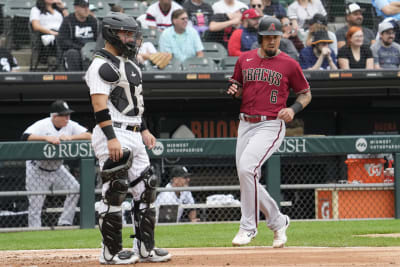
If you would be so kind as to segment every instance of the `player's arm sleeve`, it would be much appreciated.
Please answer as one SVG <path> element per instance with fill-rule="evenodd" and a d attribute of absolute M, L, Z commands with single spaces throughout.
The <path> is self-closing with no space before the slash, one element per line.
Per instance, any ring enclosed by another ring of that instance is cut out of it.
<path fill-rule="evenodd" d="M 229 39 L 228 44 L 228 52 L 229 56 L 240 56 L 242 52 L 241 51 L 241 40 L 242 30 L 240 29 L 238 29 L 234 31 Z"/>
<path fill-rule="evenodd" d="M 306 79 L 300 66 L 297 62 L 294 61 L 293 64 L 295 64 L 294 70 L 293 71 L 289 77 L 289 87 L 293 89 L 293 91 L 297 94 L 301 94 L 310 92 L 310 87 L 308 82 Z"/>

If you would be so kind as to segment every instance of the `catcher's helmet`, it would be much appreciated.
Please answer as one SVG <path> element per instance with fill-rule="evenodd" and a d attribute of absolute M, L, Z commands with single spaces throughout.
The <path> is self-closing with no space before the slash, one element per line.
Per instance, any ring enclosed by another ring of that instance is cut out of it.
<path fill-rule="evenodd" d="M 262 36 L 267 35 L 277 35 L 281 36 L 283 34 L 282 31 L 282 24 L 277 18 L 269 16 L 267 17 L 263 17 L 260 22 L 259 24 L 258 33 L 258 40 L 261 44 Z"/>
<path fill-rule="evenodd" d="M 103 18 L 102 25 L 102 32 L 103 38 L 113 46 L 124 56 L 130 58 L 134 58 L 139 50 L 141 44 L 142 36 L 139 25 L 134 18 L 122 13 L 116 12 L 110 12 L 107 16 Z M 133 32 L 133 42 L 123 43 L 118 35 L 118 30 L 128 31 Z"/>

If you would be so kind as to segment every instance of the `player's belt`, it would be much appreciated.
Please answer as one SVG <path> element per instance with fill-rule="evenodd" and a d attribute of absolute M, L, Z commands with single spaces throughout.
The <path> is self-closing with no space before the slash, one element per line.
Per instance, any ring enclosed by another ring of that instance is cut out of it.
<path fill-rule="evenodd" d="M 252 123 L 256 123 L 264 121 L 272 120 L 276 120 L 276 116 L 272 116 L 258 115 L 249 115 L 244 113 L 240 113 L 239 115 L 239 119 L 245 121 Z"/>
<path fill-rule="evenodd" d="M 140 130 L 141 126 L 137 124 L 135 125 L 126 125 L 120 122 L 113 122 L 113 127 L 120 128 L 124 130 L 126 130 L 136 132 L 140 132 Z"/>
<path fill-rule="evenodd" d="M 52 170 L 43 168 L 39 166 L 36 165 L 38 164 L 34 161 L 31 161 L 32 165 L 36 166 L 37 168 L 43 171 L 48 172 L 54 172 L 58 170 L 59 168 Z"/>

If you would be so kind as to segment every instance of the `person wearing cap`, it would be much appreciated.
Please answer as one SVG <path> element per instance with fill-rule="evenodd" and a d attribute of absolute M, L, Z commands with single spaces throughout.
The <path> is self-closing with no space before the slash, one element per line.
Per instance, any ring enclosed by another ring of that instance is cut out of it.
<path fill-rule="evenodd" d="M 346 35 L 347 43 L 346 45 L 339 49 L 337 59 L 338 57 L 338 67 L 341 69 L 374 69 L 373 60 L 373 56 L 370 47 L 367 45 L 363 44 L 363 32 L 360 27 L 352 26 L 348 31 Z"/>
<path fill-rule="evenodd" d="M 70 71 L 80 71 L 85 70 L 88 66 L 83 66 L 81 50 L 87 42 L 96 42 L 98 34 L 98 27 L 96 18 L 90 15 L 89 4 L 89 0 L 74 0 L 74 12 L 64 18 L 60 28 L 57 40 L 61 47 L 65 70 Z"/>
<path fill-rule="evenodd" d="M 311 101 L 312 96 L 309 85 L 298 62 L 279 49 L 282 34 L 282 26 L 279 19 L 270 16 L 260 19 L 258 31 L 258 42 L 261 47 L 242 53 L 236 63 L 233 74 L 229 81 L 226 93 L 234 98 L 241 98 L 237 143 L 236 148 L 236 167 L 240 185 L 240 195 L 241 217 L 239 230 L 232 241 L 232 246 L 240 246 L 248 244 L 257 236 L 260 219 L 260 210 L 265 216 L 266 225 L 274 234 L 272 247 L 282 249 L 287 241 L 286 231 L 290 224 L 290 217 L 281 213 L 275 201 L 264 187 L 259 182 L 263 165 L 281 145 L 284 139 L 286 128 L 285 123 L 292 121 L 296 114 L 305 108 Z M 287 108 L 286 104 L 291 90 L 297 95 L 294 104 Z"/>
<path fill-rule="evenodd" d="M 171 17 L 173 26 L 164 30 L 161 35 L 159 39 L 159 51 L 164 52 L 171 53 L 173 56 L 175 58 L 182 62 L 189 58 L 194 57 L 201 57 L 205 56 L 203 52 L 204 48 L 198 33 L 192 26 L 188 25 L 189 20 L 188 15 L 184 9 L 178 9 L 173 12 Z"/>
<path fill-rule="evenodd" d="M 170 205 L 195 204 L 195 202 L 191 192 L 189 191 L 166 191 L 159 193 L 155 202 L 156 206 L 166 205 Z M 189 186 L 191 173 L 190 174 L 185 166 L 178 165 L 172 168 L 170 172 L 170 181 L 165 188 L 184 187 Z M 188 214 L 189 219 L 191 222 L 195 222 L 199 221 L 197 217 L 196 210 L 191 210 Z M 178 220 L 180 221 L 184 211 L 182 208 L 178 208 Z"/>
<path fill-rule="evenodd" d="M 394 42 L 395 36 L 394 25 L 390 22 L 381 22 L 378 29 L 380 40 L 371 46 L 372 53 L 374 58 L 374 69 L 399 69 L 400 63 L 400 44 Z"/>
<path fill-rule="evenodd" d="M 256 9 L 249 9 L 244 11 L 242 15 L 242 24 L 240 28 L 235 30 L 231 36 L 228 42 L 228 52 L 229 56 L 239 56 L 245 51 L 251 50 L 253 44 L 257 42 L 257 32 L 258 28 L 259 20 L 262 16 Z"/>
<path fill-rule="evenodd" d="M 346 13 L 345 19 L 346 21 L 346 25 L 339 29 L 335 32 L 337 39 L 338 45 L 338 49 L 346 45 L 346 35 L 350 27 L 355 26 L 362 28 L 364 39 L 362 43 L 369 46 L 375 43 L 375 36 L 374 32 L 370 29 L 362 26 L 363 21 L 363 17 L 361 7 L 356 3 L 351 3 L 346 6 L 345 14 Z"/>
<path fill-rule="evenodd" d="M 329 49 L 329 44 L 333 42 L 329 37 L 327 32 L 322 30 L 323 31 L 318 31 L 313 34 L 313 39 L 312 46 L 305 47 L 300 54 L 300 64 L 302 69 L 311 70 L 336 70 L 337 68 L 336 56 L 334 51 L 330 47 Z"/>
<path fill-rule="evenodd" d="M 372 4 L 374 7 L 378 16 L 380 16 L 384 18 L 386 18 L 390 17 L 395 19 L 400 22 L 400 1 L 396 0 L 372 0 Z"/>
<path fill-rule="evenodd" d="M 23 141 L 43 141 L 55 145 L 59 145 L 62 141 L 83 140 L 91 140 L 91 135 L 85 127 L 74 121 L 70 120 L 70 115 L 73 111 L 64 100 L 56 100 L 51 104 L 49 117 L 39 120 L 28 127 L 23 133 L 21 139 Z M 68 190 L 79 191 L 79 184 L 75 177 L 71 174 L 63 164 L 63 160 L 28 160 L 26 163 L 26 190 L 31 192 L 34 191 L 63 190 Z M 46 195 L 29 195 L 28 226 L 36 228 L 41 226 L 41 213 Z M 58 225 L 72 225 L 76 208 L 79 198 L 79 194 L 68 194 L 65 199 L 63 211 L 58 220 Z"/>
<path fill-rule="evenodd" d="M 336 34 L 328 30 L 328 21 L 326 17 L 321 14 L 317 13 L 317 15 L 316 13 L 312 19 L 311 18 L 309 29 L 306 33 L 307 37 L 306 42 L 306 46 L 310 46 L 312 45 L 313 37 L 314 32 L 321 31 L 321 30 L 326 31 L 327 31 L 329 39 L 333 40 L 331 41 L 333 42 L 329 44 L 329 46 L 335 53 L 336 54 L 338 53 L 337 42 Z"/>

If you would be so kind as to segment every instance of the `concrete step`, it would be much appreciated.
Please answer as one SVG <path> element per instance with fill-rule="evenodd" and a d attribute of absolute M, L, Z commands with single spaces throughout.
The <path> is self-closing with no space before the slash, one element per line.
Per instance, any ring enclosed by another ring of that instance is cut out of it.
<path fill-rule="evenodd" d="M 19 67 L 24 66 L 30 66 L 31 53 L 31 49 L 29 48 L 23 48 L 25 49 L 13 50 L 11 51 L 12 55 L 17 59 Z"/>

